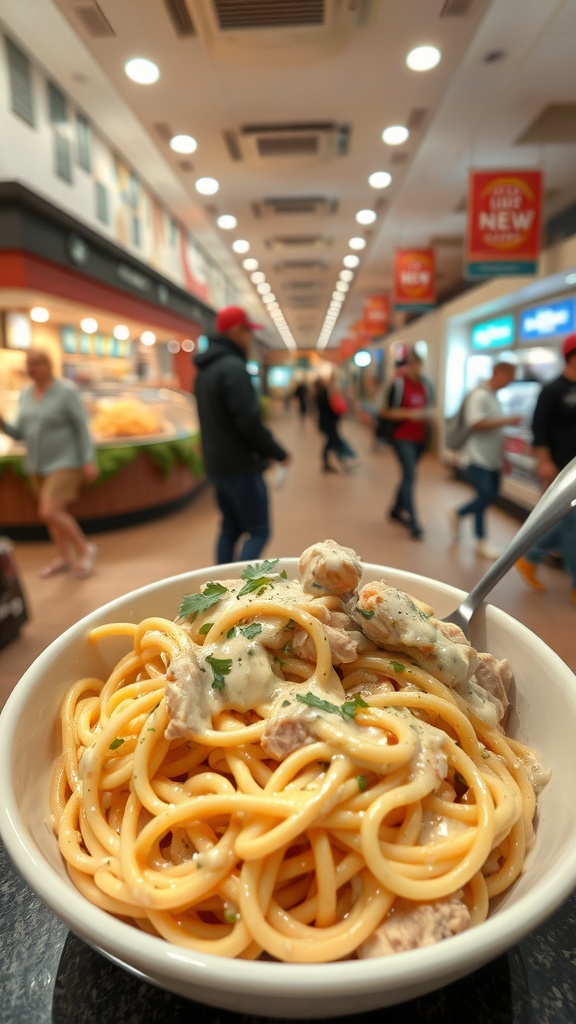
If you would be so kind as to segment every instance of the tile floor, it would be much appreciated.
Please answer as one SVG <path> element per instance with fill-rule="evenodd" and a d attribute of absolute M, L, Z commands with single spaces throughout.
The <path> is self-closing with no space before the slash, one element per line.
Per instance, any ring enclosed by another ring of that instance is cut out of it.
<path fill-rule="evenodd" d="M 426 537 L 421 541 L 412 540 L 402 526 L 389 521 L 386 515 L 397 478 L 396 462 L 390 449 L 374 450 L 370 433 L 354 421 L 346 424 L 344 432 L 359 454 L 360 466 L 348 473 L 320 473 L 321 438 L 312 419 L 301 422 L 294 411 L 278 410 L 271 427 L 295 457 L 281 489 L 274 489 L 274 468 L 269 476 L 273 513 L 273 535 L 265 555 L 297 555 L 313 541 L 329 537 L 355 549 L 364 560 L 401 567 L 469 590 L 489 564 L 476 558 L 468 520 L 458 546 L 452 542 L 446 512 L 470 493 L 466 484 L 454 480 L 433 455 L 426 455 L 420 465 L 416 497 Z M 48 542 L 17 542 L 14 547 L 14 558 L 28 601 L 30 617 L 17 639 L 0 651 L 0 708 L 26 668 L 45 647 L 68 626 L 101 604 L 149 582 L 212 563 L 218 516 L 210 489 L 206 486 L 186 508 L 174 514 L 145 524 L 94 535 L 99 551 L 95 574 L 83 581 L 66 574 L 42 581 L 37 572 L 52 557 Z M 530 591 L 513 569 L 493 590 L 490 600 L 536 632 L 576 671 L 576 607 L 570 601 L 570 580 L 560 569 L 544 566 L 540 574 L 548 589 L 543 594 Z M 518 521 L 498 508 L 489 512 L 491 543 L 502 548 L 518 529 Z"/>

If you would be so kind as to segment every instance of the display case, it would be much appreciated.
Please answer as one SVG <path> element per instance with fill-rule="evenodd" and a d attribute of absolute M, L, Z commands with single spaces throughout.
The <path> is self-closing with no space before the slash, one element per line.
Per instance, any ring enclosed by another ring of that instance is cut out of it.
<path fill-rule="evenodd" d="M 145 384 L 101 383 L 80 388 L 96 447 L 99 475 L 96 482 L 85 487 L 71 511 L 86 529 L 93 532 L 130 524 L 170 512 L 191 500 L 204 479 L 195 399 L 190 395 L 172 388 L 154 387 Z M 30 489 L 24 469 L 25 446 L 0 433 L 0 502 L 2 531 L 17 540 L 46 535 L 37 517 L 35 500 Z M 9 392 L 0 397 L 4 418 L 10 422 L 15 416 L 18 404 L 18 392 Z"/>

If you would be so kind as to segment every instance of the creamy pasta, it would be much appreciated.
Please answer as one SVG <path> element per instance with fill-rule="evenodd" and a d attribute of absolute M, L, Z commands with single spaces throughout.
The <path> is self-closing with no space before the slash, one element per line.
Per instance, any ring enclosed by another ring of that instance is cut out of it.
<path fill-rule="evenodd" d="M 273 559 L 247 568 L 239 579 L 213 582 L 185 598 L 175 621 L 153 616 L 139 623 L 111 623 L 90 631 L 92 644 L 111 636 L 125 636 L 127 651 L 107 679 L 83 678 L 70 687 L 62 704 L 62 751 L 54 772 L 51 799 L 53 825 L 73 884 L 94 904 L 148 932 L 194 951 L 250 959 L 266 957 L 288 962 L 320 962 L 393 953 L 443 940 L 486 919 L 491 899 L 505 891 L 519 875 L 532 842 L 536 795 L 545 778 L 535 754 L 504 734 L 510 675 L 508 664 L 474 650 L 460 631 L 441 623 L 425 605 L 381 580 L 361 586 L 362 564 L 354 551 L 325 540 L 302 553 L 297 580 L 286 578 Z"/>

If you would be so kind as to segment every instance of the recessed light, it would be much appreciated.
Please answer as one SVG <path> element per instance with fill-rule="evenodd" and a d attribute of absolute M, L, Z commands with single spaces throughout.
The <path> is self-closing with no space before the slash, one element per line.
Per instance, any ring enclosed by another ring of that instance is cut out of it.
<path fill-rule="evenodd" d="M 232 248 L 234 252 L 239 253 L 244 253 L 248 251 L 250 247 L 250 243 L 246 240 L 240 239 L 232 242 Z"/>
<path fill-rule="evenodd" d="M 118 340 L 123 341 L 127 340 L 130 336 L 130 331 L 127 325 L 117 324 L 113 329 L 113 336 Z"/>
<path fill-rule="evenodd" d="M 248 257 L 242 261 L 242 266 L 248 271 L 258 270 L 259 265 L 258 260 L 252 257 Z"/>
<path fill-rule="evenodd" d="M 256 287 L 258 292 L 262 295 L 266 295 L 272 291 L 270 284 L 265 281 L 258 283 Z"/>
<path fill-rule="evenodd" d="M 198 192 L 203 195 L 212 195 L 219 191 L 219 184 L 216 179 L 209 177 L 202 177 L 195 182 L 195 187 Z"/>
<path fill-rule="evenodd" d="M 141 58 L 136 58 L 128 61 L 125 65 L 125 73 L 131 80 L 138 84 L 152 84 L 158 80 L 160 74 L 158 66 L 153 62 L 147 59 Z"/>
<path fill-rule="evenodd" d="M 379 171 L 371 174 L 368 178 L 368 182 L 370 186 L 376 189 L 380 189 L 388 187 L 391 183 L 392 179 L 392 175 L 385 171 Z"/>
<path fill-rule="evenodd" d="M 368 224 L 372 224 L 377 219 L 377 215 L 375 211 L 368 209 L 364 209 L 359 211 L 358 211 L 355 218 L 358 223 L 367 225 Z"/>
<path fill-rule="evenodd" d="M 351 249 L 358 250 L 364 249 L 366 245 L 366 240 L 361 237 L 354 237 L 349 240 L 348 244 Z"/>
<path fill-rule="evenodd" d="M 195 152 L 197 148 L 197 142 L 192 136 L 185 134 L 178 134 L 171 138 L 170 143 L 172 150 L 180 154 L 191 154 Z"/>
<path fill-rule="evenodd" d="M 335 288 L 337 291 L 345 293 L 349 290 L 350 286 L 349 282 L 342 280 L 338 280 L 335 285 Z"/>
<path fill-rule="evenodd" d="M 223 214 L 218 217 L 217 222 L 218 227 L 224 230 L 230 230 L 234 229 L 237 225 L 237 219 L 233 215 L 227 214 Z"/>
<path fill-rule="evenodd" d="M 332 301 L 335 302 L 343 303 L 346 297 L 345 293 L 341 291 L 337 290 L 332 293 Z"/>
<path fill-rule="evenodd" d="M 354 278 L 354 274 L 352 270 L 348 269 L 340 270 L 339 277 L 342 281 L 351 282 Z"/>
<path fill-rule="evenodd" d="M 403 126 L 396 125 L 398 126 L 390 126 L 385 129 L 382 134 L 382 140 L 389 145 L 400 145 L 408 139 L 409 135 L 409 131 Z"/>
<path fill-rule="evenodd" d="M 86 317 L 81 320 L 80 325 L 83 332 L 87 334 L 91 334 L 95 333 L 98 329 L 98 321 L 91 317 Z"/>
<path fill-rule="evenodd" d="M 167 344 L 167 349 L 170 354 L 177 354 L 180 350 L 180 343 L 176 340 L 170 340 Z"/>
<path fill-rule="evenodd" d="M 357 268 L 360 262 L 360 258 L 356 255 L 352 254 L 347 254 L 343 259 L 343 265 L 349 268 Z"/>
<path fill-rule="evenodd" d="M 406 59 L 407 66 L 412 70 L 421 72 L 422 71 L 430 70 L 438 64 L 441 58 L 441 52 L 434 46 L 425 45 L 413 49 L 408 55 Z"/>
<path fill-rule="evenodd" d="M 565 283 L 569 285 L 576 284 L 576 273 L 570 273 L 565 276 Z"/>
<path fill-rule="evenodd" d="M 192 352 L 195 347 L 195 342 L 191 339 L 183 339 L 181 347 L 184 352 Z"/>
<path fill-rule="evenodd" d="M 255 284 L 259 284 L 265 281 L 266 277 L 264 272 L 258 270 L 253 272 L 250 276 L 251 276 L 251 281 Z M 249 261 L 244 261 L 247 262 Z"/>
<path fill-rule="evenodd" d="M 47 309 L 43 307 L 35 307 L 30 310 L 29 316 L 32 321 L 40 323 L 48 321 L 49 317 L 49 313 Z"/>
<path fill-rule="evenodd" d="M 154 345 L 156 341 L 156 337 L 153 331 L 147 330 L 143 331 L 140 337 L 141 343 L 146 346 L 149 347 Z"/>
<path fill-rule="evenodd" d="M 268 305 L 273 303 L 276 301 L 276 297 L 274 293 L 270 291 L 270 292 L 262 295 L 262 302 Z"/>

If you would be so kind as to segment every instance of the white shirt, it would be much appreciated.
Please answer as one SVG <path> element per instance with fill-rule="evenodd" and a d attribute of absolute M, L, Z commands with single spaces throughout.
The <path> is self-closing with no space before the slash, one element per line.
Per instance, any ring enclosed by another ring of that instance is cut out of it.
<path fill-rule="evenodd" d="M 465 442 L 462 450 L 463 460 L 467 463 L 491 470 L 501 470 L 503 462 L 503 427 L 499 426 L 488 429 L 475 431 L 471 430 Z M 481 384 L 470 393 L 466 401 L 465 412 L 466 423 L 471 427 L 475 424 L 486 419 L 499 418 L 503 416 L 503 409 L 494 391 L 485 384 Z"/>

